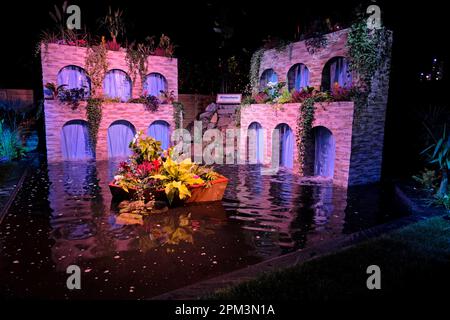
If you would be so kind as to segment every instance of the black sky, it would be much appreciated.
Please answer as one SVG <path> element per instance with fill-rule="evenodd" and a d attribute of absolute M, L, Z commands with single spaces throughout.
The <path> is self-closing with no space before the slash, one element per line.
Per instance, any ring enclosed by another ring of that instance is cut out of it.
<path fill-rule="evenodd" d="M 329 17 L 336 22 L 348 22 L 354 15 L 354 9 L 361 2 L 364 9 L 370 1 L 289 1 L 279 0 L 270 2 L 238 1 L 149 1 L 73 0 L 71 4 L 78 4 L 82 12 L 82 23 L 88 26 L 91 32 L 95 33 L 96 19 L 104 15 L 109 5 L 115 8 L 120 7 L 124 9 L 128 25 L 128 39 L 142 39 L 147 35 L 168 34 L 178 46 L 176 55 L 181 61 L 208 61 L 220 53 L 218 36 L 213 30 L 215 21 L 224 22 L 233 29 L 233 34 L 225 49 L 235 54 L 245 54 L 261 45 L 263 39 L 270 35 L 292 40 L 298 25 L 305 25 L 314 20 Z M 52 27 L 52 22 L 48 14 L 54 3 L 61 4 L 61 0 L 30 2 L 10 1 L 2 4 L 0 16 L 1 52 L 1 64 L 0 87 L 14 88 L 25 87 L 29 88 L 36 87 L 39 72 L 39 61 L 32 56 L 40 31 Z M 422 4 L 412 4 L 394 5 L 392 1 L 378 1 L 385 24 L 395 32 L 396 48 L 403 61 L 415 57 L 414 71 L 421 68 L 432 55 L 446 55 L 447 23 L 447 12 L 443 5 L 427 1 Z"/>

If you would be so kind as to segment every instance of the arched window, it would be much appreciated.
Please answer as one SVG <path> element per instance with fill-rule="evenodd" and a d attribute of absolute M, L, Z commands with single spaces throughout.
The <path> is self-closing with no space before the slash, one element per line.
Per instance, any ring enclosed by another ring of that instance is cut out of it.
<path fill-rule="evenodd" d="M 294 90 L 299 91 L 301 91 L 301 89 L 309 86 L 309 71 L 307 67 L 303 64 L 295 64 L 289 69 L 288 74 L 288 90 L 290 91 Z"/>
<path fill-rule="evenodd" d="M 347 59 L 343 57 L 334 57 L 327 62 L 324 67 L 322 74 L 322 91 L 332 91 L 333 87 L 337 85 L 342 88 L 350 88 L 352 85 L 352 75 L 349 69 L 349 63 Z"/>
<path fill-rule="evenodd" d="M 274 70 L 272 69 L 267 69 L 261 74 L 260 83 L 260 90 L 263 91 L 267 86 L 269 82 L 273 83 L 277 83 L 278 81 L 278 77 Z"/>
<path fill-rule="evenodd" d="M 118 69 L 114 69 L 107 72 L 105 76 L 103 83 L 103 91 L 106 96 L 112 98 L 120 98 L 121 102 L 125 102 L 131 98 L 131 93 L 132 87 L 131 80 L 127 73 Z"/>
<path fill-rule="evenodd" d="M 165 121 L 161 120 L 156 120 L 158 121 L 155 121 L 149 126 L 148 131 L 148 135 L 161 142 L 161 146 L 164 150 L 168 148 L 169 147 L 170 139 L 170 128 L 169 124 Z"/>
<path fill-rule="evenodd" d="M 313 128 L 313 134 L 315 142 L 314 145 L 315 149 L 314 162 L 314 175 L 316 176 L 333 177 L 334 173 L 335 151 L 336 148 L 335 143 L 335 139 L 330 130 L 324 127 L 321 126 Z"/>
<path fill-rule="evenodd" d="M 166 78 L 162 75 L 158 73 L 150 73 L 150 74 L 146 76 L 144 83 L 144 92 L 146 92 L 148 96 L 149 95 L 155 96 L 158 97 L 161 95 L 161 91 L 166 91 L 168 90 L 168 86 Z"/>
<path fill-rule="evenodd" d="M 110 158 L 122 158 L 128 157 L 132 153 L 129 147 L 130 142 L 132 141 L 136 132 L 135 127 L 129 122 L 125 120 L 117 120 L 112 123 L 108 129 L 108 153 Z"/>
<path fill-rule="evenodd" d="M 264 143 L 263 138 L 263 129 L 260 123 L 256 122 L 253 122 L 249 125 L 247 134 L 248 136 L 248 160 L 250 164 L 261 163 L 263 162 Z"/>
<path fill-rule="evenodd" d="M 88 127 L 88 123 L 83 120 L 71 120 L 64 125 L 62 129 L 61 139 L 61 143 L 63 158 L 65 160 L 81 160 L 90 159 L 94 157 L 94 152 L 89 142 Z"/>
<path fill-rule="evenodd" d="M 91 84 L 90 80 L 85 71 L 85 70 L 77 66 L 71 65 L 63 68 L 59 71 L 57 78 L 57 82 L 58 86 L 65 85 L 64 88 L 67 89 L 77 89 L 84 88 L 86 95 L 90 95 Z"/>
<path fill-rule="evenodd" d="M 294 144 L 294 136 L 291 128 L 287 124 L 284 123 L 277 125 L 275 129 L 279 131 L 280 162 L 280 165 L 289 168 L 293 168 Z"/>

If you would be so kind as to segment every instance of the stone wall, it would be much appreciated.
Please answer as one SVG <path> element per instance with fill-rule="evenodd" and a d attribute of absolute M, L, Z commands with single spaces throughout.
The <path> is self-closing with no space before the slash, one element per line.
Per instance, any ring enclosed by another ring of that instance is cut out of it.
<path fill-rule="evenodd" d="M 347 187 L 349 180 L 350 158 L 352 147 L 352 127 L 354 106 L 353 102 L 332 102 L 317 105 L 313 127 L 323 126 L 331 131 L 336 141 L 336 152 L 333 183 L 337 185 Z M 297 122 L 299 112 L 300 104 L 283 104 L 283 110 L 276 110 L 269 105 L 265 104 L 257 104 L 243 107 L 241 111 L 241 134 L 244 138 L 247 134 L 248 126 L 253 122 L 258 122 L 266 131 L 264 152 L 266 159 L 270 159 L 272 155 L 272 132 L 278 124 L 284 123 L 288 125 L 296 136 Z M 298 155 L 296 143 L 294 141 L 294 158 L 298 167 Z M 241 152 L 246 150 L 246 139 L 240 139 L 241 143 L 240 148 Z"/>
<path fill-rule="evenodd" d="M 145 134 L 151 123 L 157 120 L 163 120 L 169 123 L 170 128 L 174 128 L 173 113 L 173 109 L 172 105 L 160 105 L 158 111 L 154 112 L 146 111 L 143 104 L 119 103 L 103 103 L 102 108 L 102 118 L 99 129 L 96 151 L 96 159 L 103 160 L 108 159 L 107 134 L 109 126 L 116 120 L 125 120 L 131 123 L 137 131 L 142 130 Z M 77 110 L 72 110 L 69 106 L 62 104 L 55 100 L 47 100 L 45 103 L 45 120 L 46 134 L 47 158 L 49 162 L 63 161 L 61 141 L 61 132 L 64 124 L 71 120 L 86 120 L 85 103 L 82 103 Z"/>
<path fill-rule="evenodd" d="M 62 68 L 69 65 L 74 65 L 85 69 L 85 60 L 87 52 L 87 48 L 55 44 L 48 44 L 47 49 L 43 44 L 41 52 L 42 72 L 43 87 L 47 83 L 57 83 L 57 75 Z M 147 75 L 154 72 L 162 74 L 166 79 L 168 84 L 168 90 L 174 92 L 176 99 L 178 98 L 178 68 L 177 59 L 157 56 L 149 56 L 147 62 L 148 64 Z M 119 69 L 125 72 L 130 76 L 126 60 L 126 53 L 123 51 L 108 51 L 107 56 L 108 70 Z M 143 92 L 143 84 L 138 74 L 132 81 L 132 98 L 138 98 Z"/>
<path fill-rule="evenodd" d="M 127 103 L 102 103 L 102 120 L 100 124 L 96 154 L 96 159 L 108 159 L 107 142 L 107 132 L 110 125 L 117 120 L 125 120 L 134 125 L 136 131 L 141 130 L 145 132 L 152 122 L 156 120 L 163 120 L 169 123 L 171 129 L 174 129 L 173 109 L 172 105 L 160 105 L 158 111 L 154 112 L 146 111 L 143 104 Z M 49 162 L 63 161 L 61 145 L 61 133 L 63 125 L 71 120 L 86 120 L 85 101 L 74 111 L 68 106 L 56 100 L 47 100 L 44 105 L 47 153 L 47 158 Z M 41 54 L 43 79 L 43 85 L 50 82 L 57 83 L 57 75 L 62 68 L 69 65 L 74 65 L 84 68 L 87 48 L 53 44 L 49 44 L 46 49 L 43 45 Z M 169 91 L 173 91 L 178 99 L 178 76 L 177 59 L 155 56 L 149 56 L 148 61 L 148 73 L 156 72 L 161 74 L 167 79 Z M 128 69 L 125 58 L 126 53 L 122 51 L 108 51 L 107 58 L 109 69 L 120 69 L 128 73 Z M 139 97 L 143 90 L 140 78 L 138 74 L 132 83 L 132 97 Z"/>
<path fill-rule="evenodd" d="M 355 119 L 353 125 L 352 149 L 350 173 L 350 185 L 356 185 L 376 182 L 380 181 L 382 166 L 385 123 L 389 88 L 389 75 L 391 62 L 389 53 L 386 58 L 379 67 L 372 79 L 371 90 L 366 104 L 358 107 L 355 111 Z M 392 43 L 392 33 L 389 42 Z"/>
<path fill-rule="evenodd" d="M 283 82 L 287 82 L 287 77 L 289 69 L 294 65 L 300 63 L 304 64 L 309 69 L 310 85 L 320 90 L 322 78 L 322 72 L 325 65 L 328 61 L 334 57 L 343 57 L 347 56 L 347 49 L 346 45 L 348 31 L 344 30 L 326 35 L 327 43 L 326 47 L 317 50 L 312 55 L 309 51 L 305 41 L 297 42 L 290 44 L 284 50 L 273 49 L 265 51 L 260 64 L 260 76 L 266 69 L 272 69 L 278 74 L 278 81 Z"/>
<path fill-rule="evenodd" d="M 381 174 L 385 121 L 389 84 L 390 56 L 389 53 L 384 62 L 377 71 L 372 82 L 372 86 L 367 105 L 358 106 L 351 124 L 352 141 L 349 180 L 350 185 L 370 183 L 380 181 Z M 322 48 L 315 48 L 315 52 L 309 51 L 305 41 L 292 43 L 282 50 L 273 49 L 265 51 L 261 59 L 260 70 L 260 75 L 267 69 L 272 69 L 278 74 L 278 81 L 287 81 L 288 70 L 297 63 L 303 63 L 309 69 L 310 85 L 320 90 L 322 79 L 322 71 L 326 64 L 331 58 L 339 56 L 348 57 L 348 49 L 346 45 L 349 29 L 339 31 L 325 35 L 327 45 Z M 349 119 L 341 119 L 347 123 Z M 328 116 L 333 117 L 330 112 Z M 341 147 L 337 143 L 337 148 Z M 392 42 L 392 33 L 390 37 Z"/>

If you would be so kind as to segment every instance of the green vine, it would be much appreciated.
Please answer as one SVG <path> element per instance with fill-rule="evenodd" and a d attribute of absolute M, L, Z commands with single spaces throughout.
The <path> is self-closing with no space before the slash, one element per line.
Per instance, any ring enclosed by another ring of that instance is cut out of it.
<path fill-rule="evenodd" d="M 333 97 L 329 93 L 318 91 L 312 87 L 306 87 L 301 93 L 300 101 L 299 99 L 300 104 L 297 122 L 297 128 L 296 141 L 298 149 L 298 159 L 300 164 L 299 168 L 299 172 L 302 176 L 306 174 L 306 154 L 312 141 L 311 133 L 314 120 L 315 117 L 316 103 L 329 102 L 333 101 Z"/>
<path fill-rule="evenodd" d="M 127 47 L 126 52 L 126 56 L 125 58 L 128 66 L 128 70 L 131 77 L 134 82 L 138 73 L 142 82 L 143 82 L 148 70 L 148 64 L 147 60 L 154 50 L 154 41 L 153 37 L 147 38 L 147 43 L 133 43 Z"/>
<path fill-rule="evenodd" d="M 358 77 L 354 80 L 355 94 L 353 99 L 355 103 L 355 118 L 359 119 L 361 108 L 367 105 L 369 96 L 372 86 L 372 82 L 377 78 L 382 79 L 383 75 L 381 72 L 383 65 L 390 55 L 391 41 L 390 32 L 384 28 L 370 30 L 365 20 L 360 20 L 352 25 L 348 34 L 347 43 L 349 59 L 349 67 L 351 71 L 355 71 Z"/>
<path fill-rule="evenodd" d="M 89 134 L 89 140 L 90 144 L 94 151 L 96 150 L 97 141 L 98 133 L 102 116 L 102 98 L 90 98 L 87 100 L 86 111 L 86 116 L 88 124 Z"/>
<path fill-rule="evenodd" d="M 104 78 L 108 70 L 107 51 L 104 38 L 103 37 L 101 42 L 99 45 L 88 48 L 88 50 L 85 61 L 86 71 L 91 81 L 91 95 L 96 98 L 102 87 Z"/>
<path fill-rule="evenodd" d="M 299 170 L 300 175 L 304 175 L 305 171 L 306 153 L 307 147 L 311 140 L 311 132 L 315 114 L 315 99 L 313 96 L 304 100 L 300 106 L 299 115 L 297 121 L 297 135 L 296 135 L 298 151 L 298 157 L 300 165 Z"/>
<path fill-rule="evenodd" d="M 362 20 L 351 25 L 348 35 L 347 43 L 349 58 L 349 64 L 350 70 L 358 72 L 358 80 L 356 84 L 359 90 L 363 92 L 370 90 L 371 85 L 374 75 L 388 55 L 389 41 L 389 34 L 385 28 L 368 30 L 366 21 Z"/>
<path fill-rule="evenodd" d="M 184 116 L 184 105 L 180 102 L 173 102 L 173 116 L 175 124 L 175 128 L 177 129 L 181 128 L 182 119 Z"/>
<path fill-rule="evenodd" d="M 313 55 L 317 53 L 328 46 L 328 41 L 327 37 L 323 34 L 306 39 L 305 41 L 305 45 L 307 50 L 309 54 Z"/>
<path fill-rule="evenodd" d="M 259 76 L 260 66 L 262 58 L 264 54 L 265 50 L 264 48 L 260 48 L 252 55 L 250 63 L 250 70 L 249 77 L 250 81 L 251 89 L 253 93 L 258 93 L 259 89 L 259 80 L 260 82 Z"/>

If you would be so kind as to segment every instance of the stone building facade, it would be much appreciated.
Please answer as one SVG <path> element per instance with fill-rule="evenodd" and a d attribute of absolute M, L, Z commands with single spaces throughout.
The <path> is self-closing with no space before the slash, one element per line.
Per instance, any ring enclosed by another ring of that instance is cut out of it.
<path fill-rule="evenodd" d="M 337 102 L 317 106 L 313 127 L 322 126 L 330 130 L 336 141 L 336 149 L 334 175 L 333 179 L 335 183 L 342 186 L 372 183 L 380 180 L 381 174 L 385 120 L 389 85 L 390 56 L 388 56 L 380 66 L 373 77 L 367 105 L 357 107 L 354 102 Z M 276 49 L 266 50 L 261 57 L 259 75 L 262 76 L 264 71 L 272 69 L 278 77 L 278 81 L 288 82 L 288 71 L 296 64 L 303 64 L 309 69 L 309 85 L 318 89 L 322 88 L 323 71 L 328 62 L 335 57 L 348 58 L 347 40 L 349 29 L 339 31 L 325 35 L 325 46 L 318 48 L 311 48 L 306 41 L 295 42 L 282 49 Z M 258 122 L 265 129 L 271 131 L 279 124 L 286 123 L 295 134 L 296 130 L 299 108 L 299 104 L 287 104 L 283 106 L 284 111 L 277 110 L 276 112 L 268 105 L 252 105 L 241 109 L 241 128 L 245 131 L 252 122 Z M 298 166 L 297 147 L 294 143 L 294 156 Z M 270 157 L 271 139 L 268 139 L 268 154 Z"/>
<path fill-rule="evenodd" d="M 151 123 L 158 120 L 166 121 L 171 129 L 174 128 L 173 105 L 160 105 L 156 112 L 146 111 L 144 105 L 136 103 L 110 103 L 104 102 L 102 106 L 102 119 L 100 125 L 95 153 L 97 160 L 108 159 L 107 141 L 108 127 L 117 120 L 125 120 L 132 124 L 137 131 L 141 130 L 145 133 Z M 71 120 L 82 120 L 86 121 L 85 102 L 81 102 L 80 106 L 75 110 L 55 99 L 46 99 L 44 104 L 47 156 L 48 162 L 55 162 L 64 160 L 62 152 L 61 138 L 63 126 Z M 44 87 L 47 83 L 57 83 L 58 74 L 64 67 L 75 66 L 85 69 L 85 60 L 87 53 L 87 48 L 81 47 L 53 44 L 48 44 L 48 47 L 42 46 L 41 54 L 42 70 L 42 82 Z M 164 76 L 167 82 L 167 91 L 173 91 L 176 100 L 178 97 L 178 70 L 177 59 L 158 56 L 149 56 L 147 61 L 148 65 L 147 74 L 158 73 Z M 107 51 L 108 70 L 118 69 L 128 73 L 128 66 L 126 60 L 126 53 L 122 51 Z M 138 74 L 132 81 L 131 97 L 138 98 L 143 92 L 143 84 Z"/>

